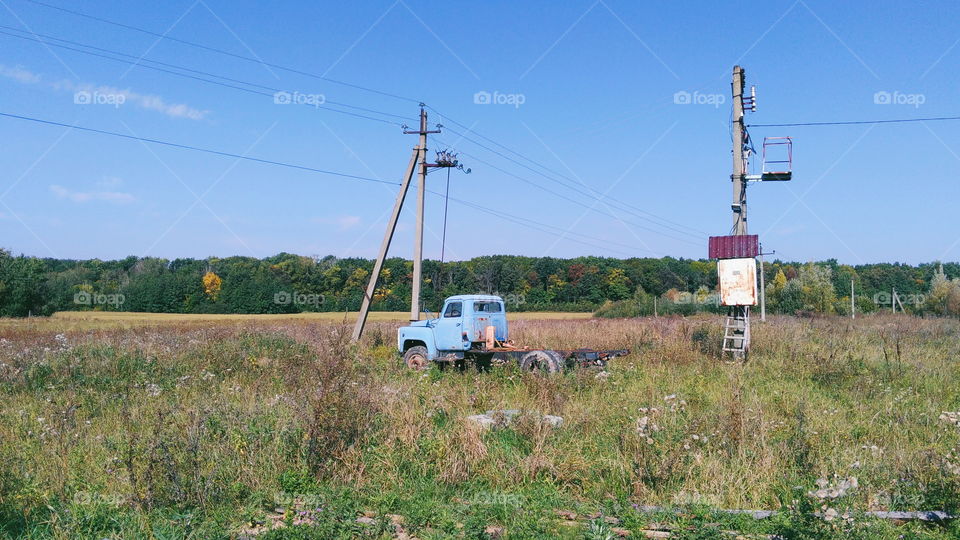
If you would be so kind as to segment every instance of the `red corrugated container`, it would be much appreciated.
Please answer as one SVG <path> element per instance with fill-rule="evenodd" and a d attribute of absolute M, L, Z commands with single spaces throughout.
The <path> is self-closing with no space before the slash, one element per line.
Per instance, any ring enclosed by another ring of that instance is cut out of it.
<path fill-rule="evenodd" d="M 715 236 L 709 237 L 709 258 L 716 259 L 749 258 L 758 256 L 760 252 L 758 235 L 739 235 L 737 236 Z"/>

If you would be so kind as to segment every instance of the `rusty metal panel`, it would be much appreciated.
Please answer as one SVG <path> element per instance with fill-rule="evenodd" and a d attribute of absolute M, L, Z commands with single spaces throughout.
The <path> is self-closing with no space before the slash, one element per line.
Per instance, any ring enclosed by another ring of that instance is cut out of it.
<path fill-rule="evenodd" d="M 752 257 L 758 256 L 760 252 L 758 235 L 734 235 L 730 236 L 713 236 L 709 238 L 709 258 L 722 259 L 728 259 Z"/>
<path fill-rule="evenodd" d="M 721 304 L 725 306 L 748 306 L 757 304 L 757 267 L 755 258 L 739 258 L 735 259 L 720 259 L 717 264 L 720 289 Z"/>

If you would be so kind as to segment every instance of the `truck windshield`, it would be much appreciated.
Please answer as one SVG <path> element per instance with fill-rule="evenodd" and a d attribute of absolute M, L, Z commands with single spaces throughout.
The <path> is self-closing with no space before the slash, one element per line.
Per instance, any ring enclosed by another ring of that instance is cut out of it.
<path fill-rule="evenodd" d="M 500 302 L 492 301 L 486 302 L 474 302 L 474 312 L 484 312 L 491 313 L 502 312 Z"/>
<path fill-rule="evenodd" d="M 462 307 L 462 302 L 450 302 L 447 306 L 444 312 L 443 317 L 448 318 L 457 317 L 461 317 Z"/>

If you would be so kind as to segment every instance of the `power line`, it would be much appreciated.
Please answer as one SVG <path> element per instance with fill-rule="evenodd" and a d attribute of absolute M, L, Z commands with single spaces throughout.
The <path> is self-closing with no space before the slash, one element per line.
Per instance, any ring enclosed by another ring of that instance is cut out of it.
<path fill-rule="evenodd" d="M 4 35 L 72 51 L 129 65 L 149 69 L 258 95 L 273 97 L 284 90 L 270 87 L 172 64 L 152 60 L 142 59 L 131 61 L 48 41 L 44 39 L 50 39 L 130 58 L 139 58 L 133 55 L 49 36 L 34 33 L 33 37 L 10 33 L 0 30 L 0 35 Z M 354 117 L 400 126 L 401 123 L 352 112 L 329 107 L 326 103 L 404 119 L 410 119 L 404 116 L 333 101 L 325 100 L 324 104 L 309 104 L 310 106 Z M 270 93 L 225 83 L 148 64 L 144 62 L 170 67 L 244 85 L 274 90 Z M 0 25 L 0 29 L 5 29 L 23 32 L 22 30 Z"/>
<path fill-rule="evenodd" d="M 476 161 L 484 164 L 505 174 L 537 188 L 588 210 L 610 217 L 608 213 L 594 206 L 588 206 L 577 200 L 552 190 L 528 179 L 515 174 L 477 157 L 466 152 L 460 151 L 459 153 Z M 624 223 L 666 237 L 693 245 L 701 245 L 687 238 L 674 236 L 655 229 L 640 224 L 620 219 Z M 447 143 L 437 138 L 438 141 L 446 145 Z"/>
<path fill-rule="evenodd" d="M 23 0 L 37 5 L 67 13 L 72 15 L 139 32 L 162 39 L 171 41 L 194 47 L 284 71 L 325 81 L 330 83 L 419 104 L 422 100 L 412 98 L 356 84 L 343 81 L 285 66 L 263 61 L 257 58 L 241 55 L 217 48 L 155 32 L 146 29 L 123 23 L 50 4 L 36 0 Z"/>
<path fill-rule="evenodd" d="M 890 123 L 907 123 L 912 122 L 943 121 L 960 120 L 960 116 L 949 116 L 947 117 L 937 117 L 915 118 L 879 120 L 855 121 L 838 121 L 816 122 L 790 123 L 768 124 L 748 124 L 747 127 L 793 127 L 816 126 L 839 125 L 885 124 Z"/>
<path fill-rule="evenodd" d="M 260 95 L 270 96 L 270 94 L 164 69 L 142 63 L 147 62 L 249 86 L 263 88 L 277 92 L 283 90 L 159 61 L 143 59 L 140 57 L 121 52 L 85 44 L 52 36 L 47 36 L 30 32 L 36 37 L 30 37 L 0 32 L 0 34 L 50 45 L 135 66 L 139 66 L 167 73 Z M 293 72 L 325 80 L 328 78 L 293 69 L 262 62 L 260 60 L 209 47 L 198 43 L 173 38 L 128 25 L 88 15 L 34 0 L 25 0 L 39 5 L 126 28 L 136 30 L 196 47 Z M 605 198 L 632 209 L 633 211 L 621 209 L 655 225 L 697 238 L 701 237 L 669 225 L 665 225 L 637 213 L 641 212 L 660 220 L 694 231 L 691 227 L 671 221 L 636 207 L 601 194 Z M 510 161 L 578 193 L 600 201 L 598 197 L 550 177 L 465 136 L 460 134 L 465 139 Z M 556 175 L 573 182 L 570 178 L 530 159 L 515 151 L 475 131 L 451 118 L 447 119 L 480 137 L 523 158 Z M 136 59 L 132 62 L 58 44 L 44 41 L 40 37 L 121 56 Z M 404 119 L 409 119 L 403 116 L 332 101 L 325 101 L 331 104 Z M 324 109 L 360 118 L 398 125 L 397 123 L 323 106 L 318 106 Z M 328 81 L 359 88 L 412 101 L 416 100 L 334 80 Z M 16 28 L 0 26 L 9 30 L 24 32 Z M 703 231 L 697 231 L 701 236 Z"/>
<path fill-rule="evenodd" d="M 571 231 L 566 231 L 561 228 L 526 218 L 509 214 L 464 200 L 450 197 L 450 201 L 481 211 L 525 227 L 572 241 L 581 244 L 597 248 L 598 243 L 612 243 L 611 241 Z M 605 246 L 608 251 L 630 256 L 635 255 Z M 641 249 L 616 242 L 612 242 L 613 244 L 625 247 L 635 252 Z M 444 195 L 427 189 L 427 192 L 439 196 Z M 586 240 L 579 240 L 569 236 L 578 236 Z M 648 248 L 643 250 L 650 251 Z"/>
<path fill-rule="evenodd" d="M 32 117 L 0 112 L 0 116 L 50 125 L 64 127 L 76 130 L 112 136 L 171 147 L 196 151 L 260 163 L 273 165 L 319 173 L 364 181 L 395 185 L 399 185 L 399 183 L 372 178 L 282 162 L 189 145 L 110 131 L 59 122 Z"/>
<path fill-rule="evenodd" d="M 658 226 L 672 230 L 678 233 L 701 239 L 706 233 L 694 234 L 684 230 L 679 229 L 670 225 L 659 223 L 650 218 L 633 211 L 616 206 L 617 204 L 628 207 L 632 206 L 602 194 L 595 195 L 583 190 L 576 186 L 571 186 L 536 171 L 525 165 L 483 145 L 474 141 L 468 137 L 453 130 L 447 128 L 448 131 L 499 156 L 539 174 L 545 178 L 552 181 L 577 193 L 608 205 L 616 209 L 626 212 Z M 658 217 L 645 211 L 637 209 L 641 212 Z M 679 225 L 692 230 L 697 230 L 686 226 Z M 548 191 L 555 194 L 557 193 L 549 190 Z M 528 184 L 533 182 L 527 180 Z M 590 189 L 595 193 L 597 191 Z M 485 162 L 481 161 L 483 163 L 490 164 Z"/>
<path fill-rule="evenodd" d="M 550 176 L 485 145 L 476 141 L 465 135 L 447 127 L 445 129 L 463 139 L 507 160 L 577 193 L 599 201 L 603 198 L 605 203 L 656 225 L 697 238 L 701 238 L 708 235 L 692 227 L 668 219 L 600 192 L 576 180 L 555 171 L 518 152 L 479 133 L 448 117 L 444 118 L 483 139 L 509 151 L 524 160 L 567 180 L 569 184 Z M 589 192 L 582 190 L 577 184 L 586 188 Z M 688 230 L 681 230 L 676 227 L 684 228 Z M 687 231 L 694 231 L 695 235 Z M 433 109 L 438 114 L 443 114 Z"/>
<path fill-rule="evenodd" d="M 187 150 L 195 151 L 243 160 L 356 180 L 397 186 L 401 183 L 379 179 L 272 160 L 184 144 L 76 125 L 33 117 L 8 113 L 0 111 L 0 117 L 3 117 L 104 135 Z M 571 231 L 556 233 L 551 230 L 562 230 L 557 227 L 500 211 L 450 196 L 451 201 L 476 209 L 538 231 L 562 237 L 567 235 L 578 236 L 595 242 L 591 243 L 571 238 L 569 240 L 586 245 L 597 246 L 597 242 L 615 244 L 636 251 L 636 247 L 610 241 Z M 630 255 L 621 251 L 607 247 L 608 251 Z M 433 195 L 444 196 L 440 192 L 425 190 Z"/>

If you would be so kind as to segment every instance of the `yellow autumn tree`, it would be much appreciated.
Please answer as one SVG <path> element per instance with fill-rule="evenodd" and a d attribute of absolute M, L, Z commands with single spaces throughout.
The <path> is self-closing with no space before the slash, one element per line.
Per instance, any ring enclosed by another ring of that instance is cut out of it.
<path fill-rule="evenodd" d="M 202 279 L 205 294 L 213 301 L 217 301 L 222 285 L 222 280 L 218 275 L 211 271 L 207 271 L 204 275 Z"/>

